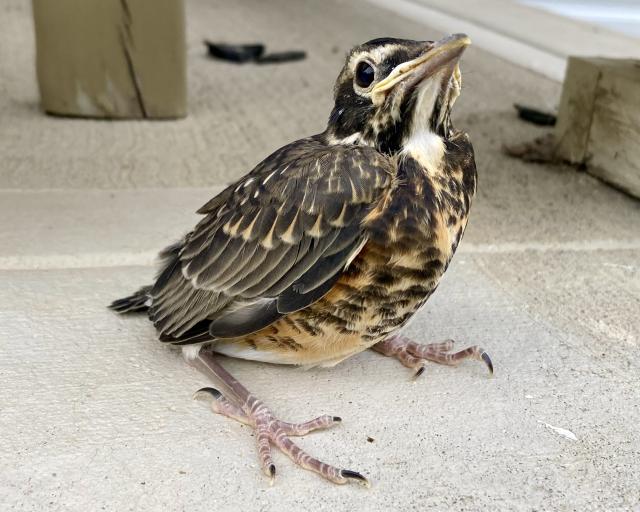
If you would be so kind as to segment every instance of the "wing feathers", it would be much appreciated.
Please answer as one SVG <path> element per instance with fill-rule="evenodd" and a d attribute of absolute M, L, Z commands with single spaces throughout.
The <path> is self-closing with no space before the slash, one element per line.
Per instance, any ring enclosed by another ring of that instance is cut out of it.
<path fill-rule="evenodd" d="M 251 297 L 270 296 L 274 295 L 270 291 L 271 287 L 286 275 L 294 264 L 299 255 L 298 252 L 298 248 L 294 246 L 289 246 L 287 250 L 282 254 L 282 258 L 279 260 L 277 265 L 269 272 L 264 274 L 258 282 L 253 286 L 243 291 L 241 295 L 245 297 Z"/>
<path fill-rule="evenodd" d="M 196 276 L 206 268 L 213 264 L 223 254 L 232 239 L 220 228 L 208 244 L 203 244 L 201 252 L 195 253 L 195 257 L 188 259 L 187 253 L 192 251 L 183 251 L 181 257 L 183 262 L 187 259 L 186 263 L 183 263 L 183 274 L 188 278 L 192 278 Z M 190 249 L 192 247 L 186 246 Z"/>
<path fill-rule="evenodd" d="M 150 315 L 161 332 L 161 339 L 176 342 L 192 340 L 202 341 L 207 319 L 210 337 L 235 337 L 261 329 L 286 313 L 303 308 L 322 297 L 335 284 L 345 267 L 362 247 L 367 234 L 363 233 L 362 221 L 370 209 L 377 204 L 386 188 L 390 187 L 395 170 L 394 162 L 371 148 L 351 146 L 328 146 L 317 136 L 285 146 L 266 159 L 249 174 L 204 205 L 198 212 L 207 215 L 181 244 L 170 248 L 165 267 L 152 291 Z"/>
<path fill-rule="evenodd" d="M 190 272 L 191 269 L 187 269 L 187 274 L 191 279 L 196 288 L 201 288 L 208 289 L 220 279 L 224 280 L 225 276 L 225 272 L 229 270 L 233 265 L 239 263 L 236 260 L 240 254 L 245 248 L 245 241 L 241 238 L 234 238 L 226 246 L 223 253 L 212 260 L 197 274 Z"/>

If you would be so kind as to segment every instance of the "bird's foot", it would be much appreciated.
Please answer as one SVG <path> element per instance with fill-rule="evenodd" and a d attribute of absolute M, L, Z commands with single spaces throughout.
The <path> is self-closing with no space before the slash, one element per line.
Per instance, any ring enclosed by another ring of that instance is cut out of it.
<path fill-rule="evenodd" d="M 386 356 L 394 356 L 405 366 L 415 370 L 414 378 L 419 377 L 424 371 L 427 361 L 452 366 L 456 366 L 465 359 L 474 359 L 484 362 L 488 368 L 490 373 L 493 374 L 493 364 L 488 354 L 480 346 L 472 346 L 457 352 L 451 352 L 455 341 L 449 340 L 439 343 L 423 344 L 417 343 L 406 337 L 400 335 L 396 335 L 376 344 L 372 348 Z"/>
<path fill-rule="evenodd" d="M 273 483 L 276 473 L 276 468 L 271 455 L 271 445 L 275 446 L 288 456 L 293 462 L 303 468 L 317 473 L 323 477 L 337 484 L 344 484 L 350 481 L 357 481 L 369 486 L 368 480 L 358 472 L 338 468 L 323 462 L 309 455 L 293 442 L 290 437 L 304 435 L 312 431 L 328 428 L 340 422 L 341 418 L 334 416 L 324 415 L 303 423 L 290 423 L 279 420 L 263 402 L 250 394 L 241 407 L 234 404 L 216 389 L 207 387 L 199 390 L 194 395 L 195 399 L 211 398 L 211 407 L 214 412 L 244 423 L 255 429 L 261 467 L 265 474 L 270 477 Z"/>

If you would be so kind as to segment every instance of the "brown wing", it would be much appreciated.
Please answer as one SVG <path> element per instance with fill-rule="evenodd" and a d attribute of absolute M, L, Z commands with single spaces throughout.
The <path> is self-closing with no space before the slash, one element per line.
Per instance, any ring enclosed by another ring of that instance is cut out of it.
<path fill-rule="evenodd" d="M 167 262 L 153 289 L 150 316 L 161 333 L 161 339 L 174 342 L 193 342 L 214 338 L 231 338 L 255 332 L 288 313 L 304 308 L 326 294 L 365 242 L 361 223 L 367 213 L 379 200 L 384 190 L 390 186 L 394 172 L 393 162 L 373 149 L 353 146 L 328 146 L 316 138 L 307 138 L 283 147 L 259 164 L 252 172 L 211 200 L 198 211 L 207 215 L 183 241 L 166 252 Z"/>

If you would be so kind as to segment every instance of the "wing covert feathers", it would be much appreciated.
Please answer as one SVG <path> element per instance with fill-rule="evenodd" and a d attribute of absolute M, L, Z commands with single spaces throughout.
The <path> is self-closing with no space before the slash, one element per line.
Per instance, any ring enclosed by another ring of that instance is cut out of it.
<path fill-rule="evenodd" d="M 296 141 L 278 150 L 257 166 L 253 171 L 212 199 L 197 212 L 206 215 L 192 232 L 180 243 L 163 252 L 164 266 L 151 292 L 152 300 L 150 315 L 165 341 L 179 342 L 186 336 L 199 340 L 207 329 L 211 338 L 229 338 L 249 334 L 267 326 L 285 314 L 304 308 L 327 293 L 367 238 L 361 222 L 389 186 L 395 173 L 393 162 L 371 148 L 352 146 L 328 146 L 316 137 Z"/>

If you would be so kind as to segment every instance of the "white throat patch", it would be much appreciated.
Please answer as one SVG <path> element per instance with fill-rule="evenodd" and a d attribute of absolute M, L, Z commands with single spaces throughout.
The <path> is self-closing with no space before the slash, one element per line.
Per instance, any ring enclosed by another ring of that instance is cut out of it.
<path fill-rule="evenodd" d="M 404 141 L 402 155 L 410 155 L 429 171 L 434 171 L 440 168 L 445 152 L 445 147 L 444 140 L 438 135 L 431 130 L 430 120 L 436 100 L 440 90 L 440 80 L 437 76 L 422 87 L 419 93 L 414 110 L 413 131 L 407 140 Z"/>
<path fill-rule="evenodd" d="M 435 133 L 428 130 L 424 130 L 413 134 L 405 143 L 401 155 L 406 156 L 410 155 L 429 171 L 433 171 L 440 169 L 445 153 L 445 144 L 443 139 Z"/>

